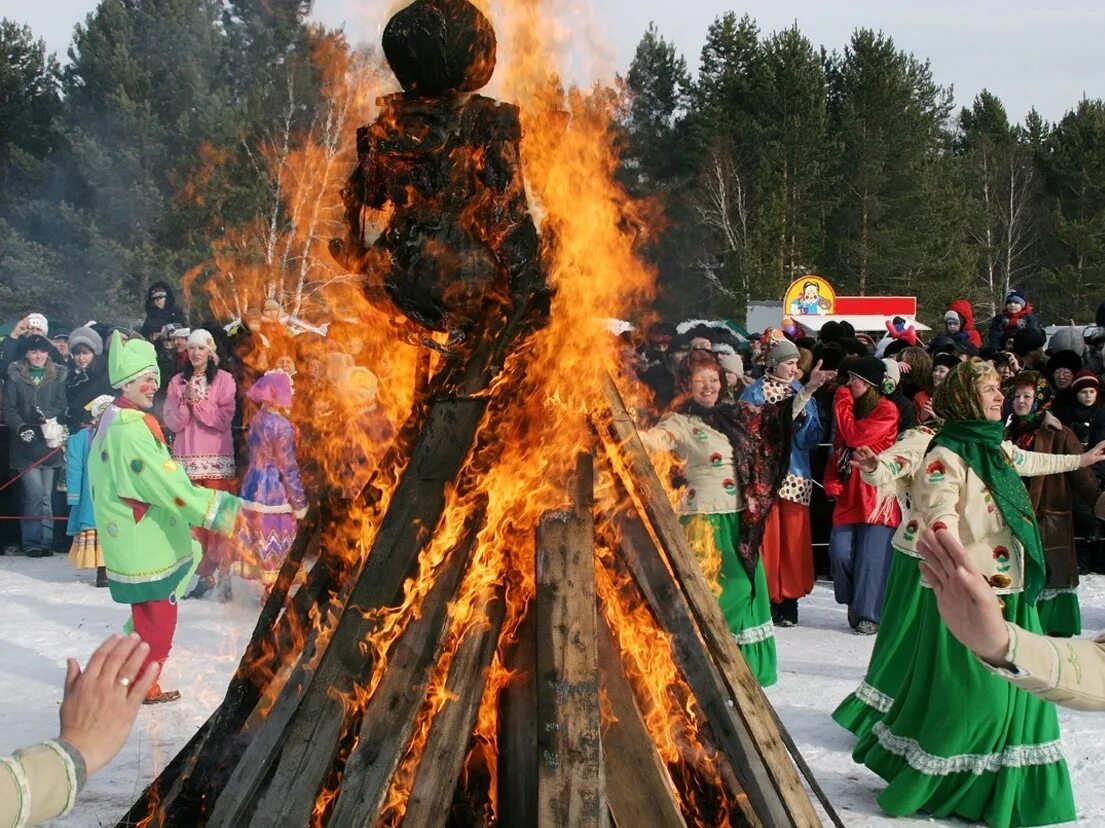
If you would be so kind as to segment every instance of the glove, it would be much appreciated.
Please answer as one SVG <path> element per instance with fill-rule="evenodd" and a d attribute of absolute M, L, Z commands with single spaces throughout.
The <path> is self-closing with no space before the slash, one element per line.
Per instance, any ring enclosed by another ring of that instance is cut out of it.
<path fill-rule="evenodd" d="M 28 428 L 20 432 L 19 437 L 27 444 L 34 442 L 37 434 L 35 429 Z"/>

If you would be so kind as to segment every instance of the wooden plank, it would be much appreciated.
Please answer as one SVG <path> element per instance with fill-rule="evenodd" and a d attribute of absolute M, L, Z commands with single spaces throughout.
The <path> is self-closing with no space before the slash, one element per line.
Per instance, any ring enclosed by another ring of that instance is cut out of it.
<path fill-rule="evenodd" d="M 504 617 L 504 606 L 500 595 L 483 607 L 486 624 L 468 633 L 460 644 L 452 662 L 445 687 L 450 699 L 434 718 L 415 776 L 403 821 L 403 825 L 435 828 L 446 824 L 462 766 L 468 750 L 486 683 L 487 672 L 495 652 Z M 363 813 L 361 823 L 329 824 L 334 828 L 342 828 L 346 825 L 375 825 L 374 812 Z"/>
<path fill-rule="evenodd" d="M 285 810 L 299 811 L 305 801 L 311 808 L 331 770 L 348 715 L 345 699 L 369 677 L 375 661 L 361 646 L 375 628 L 374 608 L 398 605 L 402 598 L 404 580 L 415 572 L 416 560 L 430 534 L 425 527 L 436 527 L 444 507 L 448 487 L 457 477 L 487 405 L 487 398 L 443 399 L 431 404 L 427 426 L 419 438 L 362 569 L 307 692 L 293 685 L 287 686 L 254 739 L 223 793 L 209 825 L 237 825 L 250 813 L 257 825 L 298 827 L 305 823 L 281 816 Z M 258 798 L 270 777 L 264 808 L 259 807 Z"/>
<path fill-rule="evenodd" d="M 525 617 L 518 629 L 517 642 L 508 653 L 505 666 L 516 676 L 501 693 L 500 708 L 498 786 L 498 812 L 500 824 L 504 826 L 537 826 L 537 721 L 535 611 L 532 601 Z"/>
<path fill-rule="evenodd" d="M 475 545 L 479 521 L 477 517 L 469 531 L 467 539 L 449 554 L 449 558 L 435 577 L 435 583 L 423 602 L 420 616 L 412 622 L 389 652 L 388 666 L 365 709 L 357 743 L 347 760 L 340 790 L 329 822 L 330 826 L 359 826 L 365 824 L 365 815 L 378 813 L 385 799 L 393 775 L 408 747 L 435 665 L 439 659 L 448 628 L 449 604 L 466 569 Z"/>
<path fill-rule="evenodd" d="M 608 816 L 605 800 L 597 669 L 594 526 L 589 504 L 573 511 L 549 513 L 542 517 L 537 530 L 537 583 L 536 606 L 538 744 L 538 825 L 598 826 L 607 824 Z"/>
<path fill-rule="evenodd" d="M 657 751 L 634 699 L 633 693 L 617 651 L 617 645 L 606 621 L 600 620 L 598 624 L 598 653 L 602 688 L 615 721 L 606 725 L 601 736 L 607 799 L 614 823 L 619 828 L 685 828 L 677 793 L 666 767 Z"/>
<path fill-rule="evenodd" d="M 686 661 L 681 665 L 721 744 L 729 757 L 757 814 L 765 824 L 776 826 L 817 826 L 821 823 L 783 743 L 768 701 L 743 659 L 712 592 L 690 548 L 633 423 L 612 380 L 608 376 L 603 388 L 608 409 L 596 417 L 596 426 L 613 467 L 660 545 L 637 543 L 630 564 L 639 585 L 666 629 L 677 638 L 676 653 Z M 722 690 L 724 701 L 715 696 Z"/>

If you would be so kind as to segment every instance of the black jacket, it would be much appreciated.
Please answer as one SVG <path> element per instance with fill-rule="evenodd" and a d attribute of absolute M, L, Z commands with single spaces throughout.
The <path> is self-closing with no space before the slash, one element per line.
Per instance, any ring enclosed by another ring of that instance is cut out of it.
<path fill-rule="evenodd" d="M 71 434 L 92 421 L 91 413 L 85 408 L 91 401 L 102 395 L 114 395 L 108 379 L 106 366 L 102 357 L 96 356 L 89 365 L 87 370 L 83 371 L 74 366 L 70 366 L 66 379 L 67 412 L 64 421 Z"/>
<path fill-rule="evenodd" d="M 8 366 L 8 378 L 4 388 L 3 410 L 5 423 L 9 430 L 10 468 L 14 471 L 21 471 L 52 452 L 47 445 L 40 426 L 47 419 L 54 418 L 63 419 L 67 407 L 65 383 L 68 369 L 47 361 L 45 375 L 36 386 L 29 375 L 29 363 L 23 359 Z M 63 454 L 59 451 L 41 465 L 50 468 L 60 468 L 63 464 Z"/>
<path fill-rule="evenodd" d="M 183 310 L 176 306 L 174 292 L 167 283 L 159 281 L 152 284 L 147 292 L 145 305 L 146 309 L 146 318 L 140 330 L 142 336 L 149 339 L 155 334 L 159 332 L 169 323 L 179 326 L 187 325 Z M 167 295 L 164 309 L 157 309 L 151 294 L 162 289 Z"/>

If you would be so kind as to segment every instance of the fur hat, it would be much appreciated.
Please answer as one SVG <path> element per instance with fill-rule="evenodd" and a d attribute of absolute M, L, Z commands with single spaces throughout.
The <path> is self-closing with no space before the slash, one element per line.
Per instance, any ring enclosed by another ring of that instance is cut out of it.
<path fill-rule="evenodd" d="M 1022 290 L 1018 289 L 1015 289 L 1006 296 L 1004 304 L 1017 303 L 1023 308 L 1027 306 L 1027 300 Z"/>
<path fill-rule="evenodd" d="M 1067 369 L 1076 374 L 1082 370 L 1084 366 L 1081 357 L 1073 351 L 1069 350 L 1061 350 L 1054 353 L 1048 361 L 1046 368 L 1046 373 L 1049 380 L 1051 379 L 1056 371 L 1062 368 Z"/>
<path fill-rule="evenodd" d="M 1100 391 L 1100 382 L 1098 378 L 1092 371 L 1083 369 L 1077 373 L 1071 387 L 1075 393 L 1088 388 Z"/>
<path fill-rule="evenodd" d="M 48 334 L 49 330 L 48 322 L 46 318 L 43 314 L 35 312 L 27 315 L 24 320 L 26 325 L 29 329 L 36 330 L 44 336 Z"/>
<path fill-rule="evenodd" d="M 957 355 L 953 352 L 942 351 L 933 355 L 933 368 L 940 367 L 945 367 L 949 369 L 954 369 L 961 361 Z"/>
<path fill-rule="evenodd" d="M 99 356 L 103 354 L 103 341 L 101 336 L 92 327 L 79 327 L 70 333 L 69 338 L 70 351 L 74 350 L 79 346 L 87 347 L 94 355 Z"/>
<path fill-rule="evenodd" d="M 117 330 L 111 335 L 108 364 L 109 379 L 112 387 L 118 389 L 146 374 L 155 374 L 160 381 L 160 372 L 157 361 L 157 355 L 153 344 L 143 338 L 132 338 L 124 341 L 122 334 Z"/>
<path fill-rule="evenodd" d="M 255 382 L 246 394 L 248 398 L 259 405 L 267 403 L 285 409 L 291 408 L 293 400 L 293 386 L 291 378 L 286 372 L 279 370 L 270 370 Z"/>
<path fill-rule="evenodd" d="M 872 356 L 859 356 L 847 366 L 849 374 L 860 379 L 879 390 L 883 391 L 883 383 L 886 378 L 886 364 L 881 360 Z"/>
<path fill-rule="evenodd" d="M 19 344 L 20 355 L 24 355 L 30 351 L 35 350 L 50 353 L 55 350 L 53 345 L 45 336 L 37 334 L 31 334 L 20 337 Z"/>
<path fill-rule="evenodd" d="M 1026 327 L 1017 331 L 1013 336 L 1013 351 L 1019 357 L 1023 357 L 1032 352 L 1044 347 L 1046 343 L 1046 336 L 1042 331 L 1034 327 Z"/>
<path fill-rule="evenodd" d="M 775 343 L 770 350 L 766 363 L 769 368 L 772 368 L 783 362 L 794 359 L 798 359 L 800 355 L 798 347 L 788 340 L 784 339 Z"/>

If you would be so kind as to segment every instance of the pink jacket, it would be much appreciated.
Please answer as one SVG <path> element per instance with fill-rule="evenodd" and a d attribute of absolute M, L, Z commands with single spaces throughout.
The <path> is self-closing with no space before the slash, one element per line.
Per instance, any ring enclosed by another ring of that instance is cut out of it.
<path fill-rule="evenodd" d="M 230 374 L 223 370 L 218 370 L 214 379 L 206 388 L 206 397 L 192 405 L 185 401 L 186 381 L 182 373 L 174 375 L 169 384 L 163 415 L 165 424 L 175 435 L 171 453 L 184 467 L 191 480 L 231 479 L 236 475 L 231 427 L 236 407 L 236 383 Z"/>

